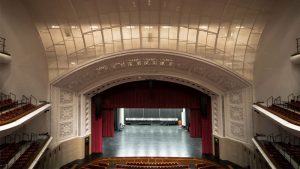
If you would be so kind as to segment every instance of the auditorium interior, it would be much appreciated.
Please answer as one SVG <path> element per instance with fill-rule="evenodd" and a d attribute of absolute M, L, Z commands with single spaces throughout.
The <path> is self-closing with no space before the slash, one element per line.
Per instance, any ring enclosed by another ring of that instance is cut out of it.
<path fill-rule="evenodd" d="M 0 169 L 162 169 L 300 169 L 300 0 L 0 0 Z"/>

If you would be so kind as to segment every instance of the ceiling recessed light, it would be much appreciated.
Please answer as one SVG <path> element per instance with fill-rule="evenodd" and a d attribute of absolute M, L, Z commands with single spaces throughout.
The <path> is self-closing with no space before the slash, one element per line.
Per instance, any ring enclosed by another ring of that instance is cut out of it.
<path fill-rule="evenodd" d="M 92 25 L 91 28 L 92 29 L 98 29 L 100 28 L 96 25 Z"/>
<path fill-rule="evenodd" d="M 53 29 L 57 29 L 61 27 L 57 25 L 56 25 L 52 25 L 51 28 Z"/>
<path fill-rule="evenodd" d="M 202 29 L 207 29 L 209 27 L 205 25 L 200 25 L 199 28 Z"/>

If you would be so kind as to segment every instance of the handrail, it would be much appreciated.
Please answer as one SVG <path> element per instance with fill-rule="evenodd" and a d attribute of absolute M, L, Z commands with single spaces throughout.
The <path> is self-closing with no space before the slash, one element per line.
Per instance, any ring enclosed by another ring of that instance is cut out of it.
<path fill-rule="evenodd" d="M 300 39 L 300 38 L 296 38 L 296 43 L 297 47 L 296 45 L 297 49 L 297 53 L 300 53 L 300 41 L 299 43 Z"/>
<path fill-rule="evenodd" d="M 275 136 L 274 135 L 275 141 L 275 143 L 277 139 L 279 136 L 279 139 L 282 143 L 282 136 L 283 135 L 279 134 Z"/>
<path fill-rule="evenodd" d="M 269 106 L 269 101 L 271 98 L 272 104 L 271 105 L 274 103 L 273 98 L 273 96 L 271 96 L 266 100 L 267 106 L 268 108 Z"/>
<path fill-rule="evenodd" d="M 22 139 L 20 135 L 19 134 L 15 134 L 14 137 L 15 143 L 17 143 L 21 141 Z M 18 139 L 17 140 L 17 138 L 18 138 Z"/>
<path fill-rule="evenodd" d="M 290 143 L 291 138 L 289 137 L 291 136 L 285 136 L 284 139 L 284 143 Z M 285 141 L 288 139 L 288 142 Z"/>
<path fill-rule="evenodd" d="M 21 102 L 24 103 L 29 103 L 29 98 L 24 95 L 22 95 L 22 99 Z M 24 99 L 25 102 L 23 102 Z"/>
<path fill-rule="evenodd" d="M 25 140 L 24 137 L 24 135 L 27 136 L 27 141 L 31 140 L 29 138 L 29 134 L 25 133 L 23 133 L 23 140 Z"/>
<path fill-rule="evenodd" d="M 37 105 L 37 99 L 32 95 L 30 95 L 30 102 L 32 105 L 32 99 L 35 100 L 35 105 Z"/>
<path fill-rule="evenodd" d="M 281 104 L 281 96 L 277 96 L 279 97 L 275 98 L 273 103 L 279 105 Z"/>
<path fill-rule="evenodd" d="M 295 97 L 293 93 L 292 93 L 288 95 L 287 98 L 289 103 L 290 103 L 292 99 L 296 99 L 295 98 Z M 290 97 L 292 97 L 292 98 L 290 101 Z"/>
<path fill-rule="evenodd" d="M 13 100 L 16 101 L 16 95 L 11 92 L 10 91 L 10 96 L 11 100 L 13 95 Z"/>
<path fill-rule="evenodd" d="M 4 53 L 7 54 L 7 52 L 5 50 L 5 45 L 6 47 L 5 43 L 6 39 L 1 37 L 0 38 L 0 53 Z"/>
<path fill-rule="evenodd" d="M 2 99 L 4 98 L 5 99 L 9 98 L 7 97 L 9 96 L 1 92 L 0 94 L 0 98 L 2 98 L 0 100 L 4 100 Z"/>

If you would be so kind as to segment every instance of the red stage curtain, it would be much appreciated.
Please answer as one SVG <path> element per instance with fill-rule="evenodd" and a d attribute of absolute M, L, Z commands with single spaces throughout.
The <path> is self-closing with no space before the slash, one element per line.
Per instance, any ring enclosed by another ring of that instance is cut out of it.
<path fill-rule="evenodd" d="M 103 122 L 103 135 L 101 136 L 106 137 L 114 137 L 114 113 L 112 109 L 107 109 L 109 110 L 104 110 L 103 113 L 103 118 L 102 116 Z"/>
<path fill-rule="evenodd" d="M 206 116 L 201 118 L 202 120 L 201 124 L 202 124 L 201 130 L 202 132 L 202 153 L 205 154 L 212 154 L 212 133 L 211 114 L 211 100 L 209 97 L 208 101 L 208 105 L 207 108 L 208 108 Z"/>
<path fill-rule="evenodd" d="M 102 145 L 102 117 L 96 119 L 96 115 L 95 110 L 96 112 L 95 104 L 92 98 L 91 108 L 92 126 L 92 135 L 91 133 L 92 141 L 92 152 L 97 153 L 101 153 L 103 152 Z"/>
<path fill-rule="evenodd" d="M 132 83 L 120 85 L 106 91 L 102 92 L 103 100 L 103 109 L 112 109 L 120 107 L 135 108 L 181 108 L 185 107 L 193 109 L 199 109 L 200 105 L 199 94 L 201 93 L 195 90 L 185 86 L 174 84 L 158 82 L 153 83 L 153 86 L 150 88 L 146 81 L 141 83 Z"/>
<path fill-rule="evenodd" d="M 190 114 L 190 136 L 195 138 L 200 137 L 201 137 L 201 116 L 199 110 L 200 109 L 191 109 Z"/>

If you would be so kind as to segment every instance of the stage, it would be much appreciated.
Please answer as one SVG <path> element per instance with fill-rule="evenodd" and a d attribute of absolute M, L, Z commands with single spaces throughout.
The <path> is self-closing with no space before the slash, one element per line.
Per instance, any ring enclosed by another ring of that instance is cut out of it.
<path fill-rule="evenodd" d="M 201 138 L 191 138 L 188 132 L 180 127 L 176 125 L 171 126 L 151 125 L 128 125 L 121 132 L 116 132 L 113 138 L 107 137 L 103 139 L 103 157 L 201 157 Z"/>

